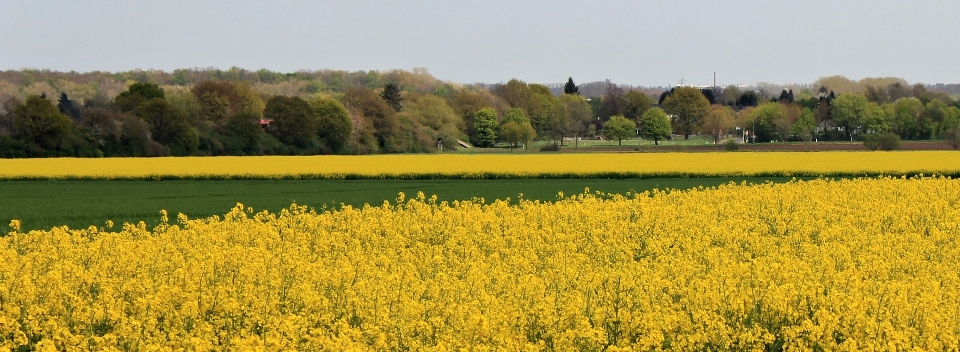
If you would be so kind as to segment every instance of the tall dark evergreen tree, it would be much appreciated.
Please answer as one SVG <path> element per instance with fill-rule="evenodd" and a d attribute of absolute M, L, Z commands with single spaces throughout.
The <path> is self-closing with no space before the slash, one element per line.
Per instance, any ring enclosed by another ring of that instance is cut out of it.
<path fill-rule="evenodd" d="M 791 88 L 789 90 L 785 88 L 781 93 L 779 97 L 776 101 L 782 102 L 793 103 L 794 101 L 794 96 Z"/>
<path fill-rule="evenodd" d="M 568 80 L 564 86 L 564 94 L 570 94 L 579 95 L 579 89 L 572 79 L 572 77 L 569 77 Z"/>
<path fill-rule="evenodd" d="M 384 89 L 380 96 L 389 105 L 399 113 L 402 109 L 402 103 L 401 90 L 396 84 L 390 83 L 385 85 Z"/>
<path fill-rule="evenodd" d="M 701 91 L 701 92 L 704 96 L 709 102 L 712 105 L 717 103 L 716 100 L 714 92 L 712 88 L 704 88 L 699 90 Z"/>
<path fill-rule="evenodd" d="M 664 100 L 665 100 L 675 88 L 674 88 L 669 91 L 666 91 L 666 90 L 662 92 L 658 100 L 658 105 L 662 105 Z"/>
<path fill-rule="evenodd" d="M 758 106 L 760 99 L 756 92 L 752 91 L 747 91 L 740 95 L 737 101 L 737 105 L 742 106 Z"/>
<path fill-rule="evenodd" d="M 80 108 L 71 100 L 70 100 L 65 92 L 61 92 L 61 96 L 58 100 L 58 108 L 61 113 L 71 118 L 75 124 L 81 123 L 81 115 Z"/>

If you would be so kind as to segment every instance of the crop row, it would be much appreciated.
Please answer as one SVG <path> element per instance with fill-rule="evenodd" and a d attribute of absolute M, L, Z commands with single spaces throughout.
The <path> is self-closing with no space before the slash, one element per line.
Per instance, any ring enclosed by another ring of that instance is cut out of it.
<path fill-rule="evenodd" d="M 810 153 L 768 152 L 717 153 L 536 154 L 532 155 L 481 154 L 335 156 L 307 156 L 139 158 L 79 159 L 0 159 L 0 179 L 15 180 L 48 179 L 363 179 L 492 179 L 515 178 L 642 178 L 665 177 L 733 177 L 768 176 L 773 177 L 911 175 L 921 174 L 960 175 L 960 153 L 940 151 L 916 151 L 912 152 L 816 152 Z"/>

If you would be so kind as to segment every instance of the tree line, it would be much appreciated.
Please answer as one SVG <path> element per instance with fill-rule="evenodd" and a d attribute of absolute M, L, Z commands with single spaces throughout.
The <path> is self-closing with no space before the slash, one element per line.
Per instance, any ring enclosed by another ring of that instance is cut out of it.
<path fill-rule="evenodd" d="M 388 81 L 376 89 L 360 84 L 308 93 L 298 90 L 289 94 L 270 90 L 272 83 L 258 85 L 245 80 L 208 80 L 188 85 L 157 84 L 150 75 L 125 82 L 126 89 L 108 97 L 103 90 L 94 89 L 92 94 L 76 87 L 105 86 L 96 82 L 67 84 L 63 77 L 41 82 L 26 82 L 21 74 L 19 85 L 0 80 L 0 119 L 0 157 L 73 156 L 77 157 L 195 155 L 264 155 L 347 154 L 427 152 L 460 148 L 462 141 L 481 147 L 490 147 L 498 144 L 519 147 L 537 139 L 563 144 L 565 137 L 595 136 L 602 133 L 604 124 L 612 117 L 623 115 L 637 123 L 641 114 L 650 107 L 651 97 L 637 91 L 625 91 L 611 84 L 609 97 L 589 100 L 576 93 L 554 95 L 546 86 L 513 80 L 489 89 L 475 85 L 458 85 L 440 81 L 425 72 L 393 71 L 376 77 L 362 75 L 373 82 Z M 636 133 L 631 129 L 611 130 L 611 136 L 625 138 Z M 31 91 L 39 85 L 53 90 L 53 94 Z"/>
<path fill-rule="evenodd" d="M 886 134 L 898 139 L 913 140 L 956 140 L 960 131 L 960 102 L 945 93 L 928 91 L 924 85 L 909 86 L 899 81 L 882 86 L 866 86 L 864 91 L 838 94 L 822 85 L 815 95 L 796 100 L 792 91 L 785 91 L 753 107 L 744 108 L 738 113 L 746 117 L 744 123 L 756 124 L 752 128 L 755 141 L 761 142 L 774 141 L 846 140 L 850 141 L 861 140 L 872 134 Z"/>
<path fill-rule="evenodd" d="M 78 156 L 263 155 L 347 154 L 427 152 L 460 148 L 461 141 L 482 147 L 525 147 L 535 140 L 550 141 L 553 148 L 572 143 L 576 148 L 582 138 L 606 137 L 620 142 L 639 136 L 658 143 L 674 136 L 712 135 L 716 143 L 739 131 L 748 141 L 855 140 L 872 133 L 888 133 L 904 139 L 951 139 L 960 124 L 960 103 L 943 92 L 929 91 L 922 85 L 907 86 L 901 79 L 856 82 L 863 90 L 837 94 L 823 85 L 817 92 L 806 88 L 796 93 L 788 88 L 775 95 L 762 89 L 676 87 L 662 92 L 658 100 L 642 91 L 607 83 L 600 98 L 586 98 L 580 94 L 581 87 L 569 78 L 560 91 L 514 79 L 494 86 L 461 85 L 440 81 L 421 68 L 413 71 L 365 72 L 322 71 L 287 74 L 233 69 L 226 71 L 215 70 L 139 71 L 111 74 L 97 72 L 85 74 L 38 71 L 0 71 L 0 157 Z M 824 83 L 844 81 L 833 78 L 820 79 Z M 109 91 L 119 83 L 124 90 Z M 884 81 L 884 87 L 869 84 Z M 853 88 L 835 83 L 847 91 Z"/>

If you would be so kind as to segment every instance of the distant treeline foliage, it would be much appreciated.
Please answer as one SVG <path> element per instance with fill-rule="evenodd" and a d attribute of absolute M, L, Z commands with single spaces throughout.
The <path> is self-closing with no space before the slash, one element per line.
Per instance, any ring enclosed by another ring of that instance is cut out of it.
<path fill-rule="evenodd" d="M 640 137 L 655 141 L 701 133 L 713 135 L 717 142 L 738 132 L 753 141 L 854 139 L 873 132 L 890 132 L 904 139 L 945 139 L 957 135 L 958 103 L 948 94 L 955 85 L 926 86 L 889 78 L 854 81 L 838 76 L 822 78 L 816 91 L 808 87 L 771 92 L 772 84 L 753 89 L 735 86 L 706 88 L 676 87 L 668 90 L 617 85 L 607 81 L 577 85 L 571 76 L 566 82 L 552 85 L 531 84 L 514 79 L 502 84 L 459 84 L 438 80 L 424 69 L 352 72 L 328 70 L 287 73 L 233 68 L 162 71 L 92 72 L 85 73 L 30 70 L 0 71 L 0 157 L 223 155 L 287 155 L 431 152 L 461 148 L 464 142 L 483 147 L 525 148 L 532 140 L 545 140 L 559 146 L 585 138 L 605 137 L 619 140 Z M 645 126 L 645 116 L 655 119 Z M 617 121 L 607 129 L 607 121 Z"/>

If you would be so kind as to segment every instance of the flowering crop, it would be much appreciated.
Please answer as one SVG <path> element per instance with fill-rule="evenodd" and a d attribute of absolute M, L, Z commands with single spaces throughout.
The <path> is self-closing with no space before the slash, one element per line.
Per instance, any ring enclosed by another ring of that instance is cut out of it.
<path fill-rule="evenodd" d="M 903 152 L 817 152 L 813 153 L 779 152 L 705 153 L 544 154 L 511 155 L 491 154 L 324 156 L 117 158 L 93 159 L 0 159 L 0 179 L 168 179 L 303 178 L 326 179 L 399 178 L 421 179 L 444 178 L 617 178 L 695 176 L 740 176 L 911 175 L 919 173 L 953 175 L 960 175 L 960 153 L 946 151 L 907 151 Z"/>
<path fill-rule="evenodd" d="M 422 196 L 374 206 L 318 212 L 295 205 L 279 213 L 255 212 L 240 205 L 222 217 L 191 220 L 182 215 L 155 228 L 130 223 L 115 231 L 112 226 L 21 232 L 17 221 L 0 241 L 0 349 L 21 347 L 93 350 L 221 349 L 372 350 L 448 350 L 465 348 L 512 350 L 906 350 L 958 350 L 960 339 L 960 181 L 943 178 L 884 178 L 753 185 L 728 185 L 684 191 L 656 191 L 625 196 L 586 193 L 549 202 L 464 201 L 448 203 Z"/>

